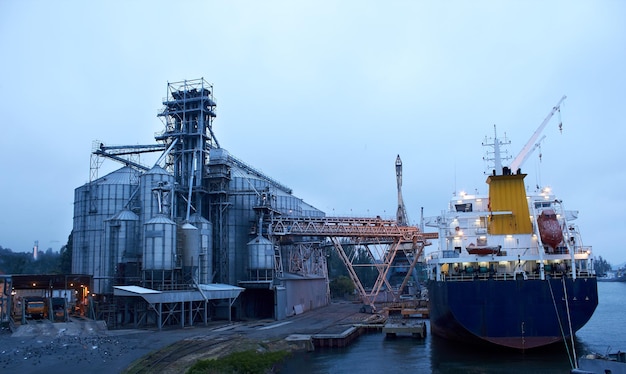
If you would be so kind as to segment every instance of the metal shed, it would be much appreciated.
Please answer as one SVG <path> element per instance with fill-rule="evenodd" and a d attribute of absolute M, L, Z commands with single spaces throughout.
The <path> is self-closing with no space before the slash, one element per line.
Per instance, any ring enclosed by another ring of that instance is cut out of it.
<path fill-rule="evenodd" d="M 210 300 L 227 300 L 229 309 L 244 288 L 225 284 L 200 284 L 197 288 L 182 290 L 162 291 L 136 286 L 114 286 L 114 296 L 131 297 L 141 297 L 148 303 L 149 309 L 155 310 L 157 317 L 157 325 L 159 330 L 172 318 L 179 319 L 181 327 L 192 326 L 195 319 L 200 316 L 205 325 L 208 323 L 208 304 Z M 137 320 L 146 318 L 146 316 L 140 316 Z M 229 321 L 231 320 L 229 312 Z"/>

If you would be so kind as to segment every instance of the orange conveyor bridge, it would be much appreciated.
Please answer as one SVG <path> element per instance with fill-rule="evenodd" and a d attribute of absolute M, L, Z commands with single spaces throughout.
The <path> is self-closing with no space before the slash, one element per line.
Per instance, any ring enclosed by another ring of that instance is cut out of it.
<path fill-rule="evenodd" d="M 278 216 L 271 219 L 270 236 L 278 239 L 288 237 L 324 238 L 323 244 L 332 245 L 345 265 L 352 280 L 364 304 L 369 305 L 375 310 L 374 303 L 384 285 L 394 295 L 394 301 L 398 300 L 410 278 L 413 270 L 422 256 L 424 247 L 430 244 L 429 240 L 438 238 L 438 233 L 424 233 L 418 227 L 412 226 L 399 225 L 397 221 L 375 218 L 330 217 L 310 218 L 298 218 Z M 371 290 L 366 290 L 354 268 L 365 265 L 354 263 L 355 256 L 347 253 L 343 248 L 346 243 L 359 245 L 366 249 L 373 263 L 365 266 L 375 266 L 378 271 L 378 276 Z M 410 262 L 409 269 L 400 287 L 396 291 L 389 283 L 387 276 L 397 256 L 401 251 Z"/>

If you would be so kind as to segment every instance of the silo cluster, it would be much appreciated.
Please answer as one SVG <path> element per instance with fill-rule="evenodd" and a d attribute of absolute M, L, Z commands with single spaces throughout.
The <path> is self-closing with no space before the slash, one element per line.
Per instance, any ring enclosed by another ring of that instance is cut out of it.
<path fill-rule="evenodd" d="M 126 163 L 123 167 L 99 178 L 92 168 L 90 182 L 75 190 L 72 273 L 93 275 L 93 294 L 98 295 L 111 295 L 115 286 L 136 285 L 156 290 L 180 290 L 215 283 L 246 287 L 245 300 L 249 313 L 260 316 L 283 315 L 282 310 L 289 307 L 274 305 L 273 286 L 280 283 L 286 257 L 268 235 L 267 221 L 272 214 L 288 214 L 292 216 L 320 217 L 325 214 L 293 195 L 292 190 L 230 154 L 219 145 L 212 128 L 216 105 L 213 95 L 213 86 L 202 79 L 170 83 L 158 117 L 164 122 L 165 130 L 155 135 L 158 145 L 132 146 L 107 146 L 100 142 L 92 154 Z M 147 150 L 163 152 L 154 166 L 143 165 L 125 156 L 143 153 Z M 316 295 L 326 293 L 325 283 L 317 280 L 324 275 L 314 274 Z"/>
<path fill-rule="evenodd" d="M 73 270 L 78 273 L 92 274 L 94 279 L 93 292 L 99 294 L 111 294 L 113 285 L 128 284 L 138 284 L 159 289 L 179 283 L 194 284 L 207 284 L 212 273 L 212 227 L 210 222 L 198 214 L 191 215 L 188 221 L 172 216 L 172 190 L 174 186 L 174 177 L 160 166 L 155 166 L 144 173 L 129 167 L 122 168 L 76 189 L 75 193 L 74 242 Z"/>

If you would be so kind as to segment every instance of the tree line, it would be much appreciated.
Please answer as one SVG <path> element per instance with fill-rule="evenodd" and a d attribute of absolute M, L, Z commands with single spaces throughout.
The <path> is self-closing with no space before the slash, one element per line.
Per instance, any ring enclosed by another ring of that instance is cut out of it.
<path fill-rule="evenodd" d="M 328 278 L 330 282 L 329 286 L 332 297 L 343 297 L 347 295 L 351 295 L 355 290 L 355 286 L 353 282 L 350 278 L 346 266 L 334 249 L 329 249 L 327 257 Z M 373 265 L 358 267 L 354 269 L 362 284 L 366 288 L 372 288 L 378 276 L 378 270 L 373 266 L 374 262 L 366 248 L 343 241 L 342 246 L 347 256 L 353 260 L 352 264 L 363 265 Z"/>
<path fill-rule="evenodd" d="M 598 276 L 605 276 L 608 271 L 612 270 L 612 265 L 600 256 L 598 256 L 594 264 L 594 268 Z"/>
<path fill-rule="evenodd" d="M 37 259 L 34 258 L 32 252 L 13 252 L 11 249 L 0 246 L 0 274 L 71 274 L 72 240 L 72 234 L 68 238 L 68 243 L 63 246 L 59 252 L 53 251 L 51 247 L 44 251 L 38 253 Z"/>

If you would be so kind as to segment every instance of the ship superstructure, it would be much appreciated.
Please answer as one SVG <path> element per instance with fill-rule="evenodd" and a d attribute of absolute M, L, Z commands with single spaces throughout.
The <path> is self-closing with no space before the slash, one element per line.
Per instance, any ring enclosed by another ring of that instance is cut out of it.
<path fill-rule="evenodd" d="M 547 187 L 528 194 L 521 169 L 512 170 L 507 167 L 492 170 L 486 181 L 490 190 L 487 195 L 461 194 L 450 201 L 448 209 L 439 216 L 429 220 L 425 225 L 438 228 L 440 247 L 427 258 L 431 312 L 431 329 L 434 334 L 458 340 L 482 340 L 504 346 L 521 349 L 534 348 L 569 338 L 589 320 L 597 305 L 597 283 L 593 268 L 592 247 L 584 245 L 578 228 L 573 222 L 578 212 L 566 210 L 564 204 Z M 503 144 L 495 135 L 493 144 L 496 167 L 501 165 L 499 146 Z M 540 127 L 544 126 L 558 108 L 558 104 Z M 527 153 L 532 149 L 527 146 L 522 152 Z M 524 161 L 526 155 L 514 159 Z"/>

